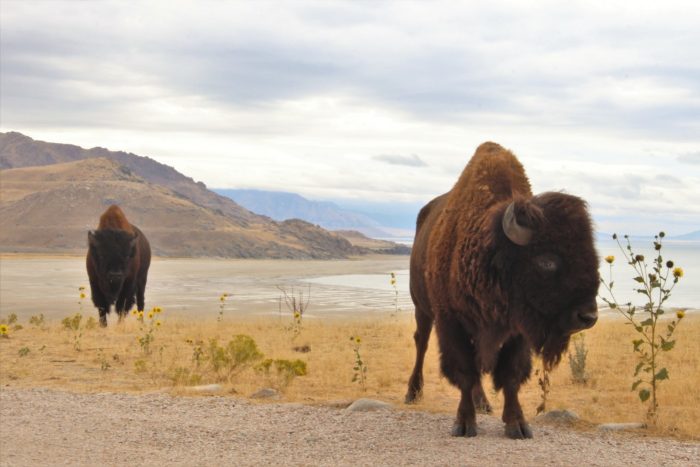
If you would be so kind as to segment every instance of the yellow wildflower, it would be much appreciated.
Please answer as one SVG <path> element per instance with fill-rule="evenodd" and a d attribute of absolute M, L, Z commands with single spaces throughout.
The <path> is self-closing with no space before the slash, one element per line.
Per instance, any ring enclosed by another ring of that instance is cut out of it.
<path fill-rule="evenodd" d="M 161 325 L 161 320 L 160 322 L 159 320 L 155 322 L 156 327 L 160 327 Z"/>
<path fill-rule="evenodd" d="M 144 314 L 144 312 L 143 311 L 139 311 L 138 314 L 138 318 L 141 319 L 143 318 Z"/>
<path fill-rule="evenodd" d="M 157 313 L 161 313 L 162 311 L 163 310 L 159 307 L 155 307 L 155 312 Z"/>
<path fill-rule="evenodd" d="M 9 333 L 9 328 L 7 324 L 0 324 L 0 337 L 8 337 Z"/>
<path fill-rule="evenodd" d="M 361 343 L 361 340 L 359 336 L 355 338 L 355 342 L 358 344 Z"/>
<path fill-rule="evenodd" d="M 148 314 L 148 318 L 151 319 L 154 317 L 154 313 L 152 312 L 151 312 Z"/>
<path fill-rule="evenodd" d="M 299 316 L 301 316 L 299 312 L 298 311 L 294 313 L 294 318 L 297 319 L 301 317 Z"/>
<path fill-rule="evenodd" d="M 82 293 L 81 291 L 80 295 L 80 299 L 85 299 L 86 297 L 85 293 Z"/>
<path fill-rule="evenodd" d="M 685 315 L 685 314 L 684 310 L 678 310 L 676 313 L 676 315 L 678 319 L 682 319 Z"/>
<path fill-rule="evenodd" d="M 683 277 L 684 273 L 683 269 L 680 267 L 675 267 L 673 270 L 673 275 L 675 278 L 679 278 Z"/>
<path fill-rule="evenodd" d="M 605 261 L 609 264 L 612 264 L 614 262 L 615 258 L 613 255 L 610 255 L 605 257 Z"/>
<path fill-rule="evenodd" d="M 390 280 L 392 286 L 396 285 L 396 280 L 392 278 L 391 281 Z"/>
<path fill-rule="evenodd" d="M 133 310 L 132 310 L 131 314 L 135 316 L 137 314 L 137 310 L 135 309 Z"/>

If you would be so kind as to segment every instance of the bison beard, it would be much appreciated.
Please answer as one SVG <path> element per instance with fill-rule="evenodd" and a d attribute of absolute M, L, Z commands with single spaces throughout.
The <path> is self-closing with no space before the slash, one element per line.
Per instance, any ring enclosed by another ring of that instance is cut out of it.
<path fill-rule="evenodd" d="M 124 317 L 136 302 L 139 310 L 143 310 L 145 305 L 145 289 L 151 257 L 150 246 L 145 236 L 137 227 L 130 224 L 121 209 L 113 204 L 101 215 L 98 229 L 88 232 L 88 249 L 86 263 L 91 289 L 92 301 L 98 309 L 101 327 L 107 325 L 106 317 L 113 303 L 120 320 Z"/>
<path fill-rule="evenodd" d="M 476 408 L 491 411 L 481 383 L 482 373 L 491 373 L 496 389 L 504 392 L 503 420 L 507 437 L 518 439 L 532 437 L 532 431 L 524 418 L 518 398 L 519 387 L 531 376 L 531 352 L 541 355 L 546 366 L 551 368 L 558 363 L 572 333 L 591 327 L 597 319 L 598 259 L 594 246 L 592 226 L 585 202 L 576 197 L 562 193 L 544 193 L 534 197 L 522 166 L 512 153 L 493 143 L 484 143 L 479 147 L 452 190 L 428 203 L 419 213 L 410 267 L 410 292 L 415 305 L 416 331 L 416 361 L 409 381 L 406 403 L 414 402 L 421 396 L 423 384 L 422 367 L 431 329 L 434 322 L 440 347 L 442 373 L 462 392 L 452 435 L 459 436 L 476 436 Z"/>

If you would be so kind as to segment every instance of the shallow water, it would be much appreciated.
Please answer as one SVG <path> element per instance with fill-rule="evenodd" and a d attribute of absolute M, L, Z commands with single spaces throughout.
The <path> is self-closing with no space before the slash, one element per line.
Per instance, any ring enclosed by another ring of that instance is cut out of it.
<path fill-rule="evenodd" d="M 681 266 L 685 273 L 672 292 L 670 298 L 665 304 L 670 308 L 700 308 L 700 242 L 666 242 L 662 249 L 664 264 L 669 259 L 674 261 L 675 266 Z M 613 291 L 619 303 L 631 301 L 637 305 L 646 298 L 635 292 L 639 285 L 632 279 L 636 276 L 631 267 L 625 261 L 622 252 L 613 240 L 598 242 L 597 247 L 601 261 L 600 275 L 609 284 L 610 268 L 603 260 L 608 254 L 616 257 L 613 269 Z M 390 281 L 390 270 L 384 274 L 347 274 L 313 277 L 305 280 L 310 283 L 336 287 L 372 290 L 393 291 Z M 409 290 L 409 269 L 395 271 L 397 278 L 397 288 L 401 294 L 407 294 Z M 633 248 L 634 254 L 643 254 L 648 264 L 656 257 L 651 242 L 646 242 L 649 246 L 636 242 L 645 248 Z M 600 293 L 604 295 L 605 289 L 601 287 Z M 602 299 L 598 300 L 602 304 Z"/>

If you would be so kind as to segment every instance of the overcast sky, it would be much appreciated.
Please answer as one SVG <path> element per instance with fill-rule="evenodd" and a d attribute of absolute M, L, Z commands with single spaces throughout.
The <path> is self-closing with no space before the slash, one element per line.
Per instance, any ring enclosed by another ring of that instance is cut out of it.
<path fill-rule="evenodd" d="M 478 144 L 491 139 L 514 151 L 526 167 L 535 192 L 563 189 L 588 199 L 599 230 L 651 234 L 662 228 L 677 235 L 700 227 L 700 1 L 566 2 L 408 2 L 252 1 L 248 2 L 120 1 L 1 1 L 0 128 L 19 131 L 37 139 L 128 151 L 157 159 L 212 187 L 270 189 L 296 192 L 310 198 L 422 203 L 451 188 Z"/>

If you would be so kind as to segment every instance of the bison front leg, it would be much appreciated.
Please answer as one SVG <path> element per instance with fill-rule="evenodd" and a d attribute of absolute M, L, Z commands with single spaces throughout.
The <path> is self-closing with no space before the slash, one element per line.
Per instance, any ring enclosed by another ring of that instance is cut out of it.
<path fill-rule="evenodd" d="M 473 437 L 477 435 L 476 424 L 476 409 L 472 395 L 475 387 L 480 385 L 480 373 L 477 368 L 475 360 L 476 353 L 470 337 L 464 330 L 458 320 L 447 318 L 440 318 L 435 321 L 439 340 L 441 355 L 441 369 L 446 378 L 461 390 L 461 397 L 457 412 L 456 419 L 451 432 L 452 436 L 460 436 Z"/>
<path fill-rule="evenodd" d="M 101 327 L 107 327 L 107 321 L 106 317 L 110 309 L 110 303 L 101 291 L 98 284 L 96 279 L 90 278 L 91 294 L 91 298 L 94 305 L 98 310 L 99 318 L 99 322 Z"/>
<path fill-rule="evenodd" d="M 416 350 L 416 357 L 413 371 L 409 380 L 407 393 L 405 397 L 405 403 L 409 404 L 417 402 L 422 397 L 423 381 L 423 369 L 424 359 L 433 323 L 433 316 L 418 307 L 416 307 L 415 316 L 417 326 L 414 335 Z"/>
<path fill-rule="evenodd" d="M 134 285 L 125 283 L 118 299 L 115 307 L 120 321 L 121 322 L 131 309 L 133 307 L 135 300 L 135 294 Z"/>
<path fill-rule="evenodd" d="M 518 397 L 519 387 L 530 377 L 531 367 L 530 347 L 521 335 L 506 342 L 500 351 L 497 364 L 493 374 L 495 388 L 504 390 L 504 406 L 502 418 L 505 424 L 505 435 L 512 439 L 524 439 L 533 437 L 532 431 L 524 417 Z"/>

